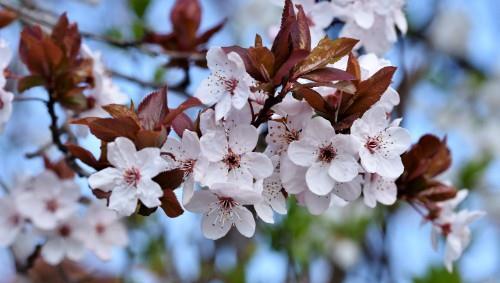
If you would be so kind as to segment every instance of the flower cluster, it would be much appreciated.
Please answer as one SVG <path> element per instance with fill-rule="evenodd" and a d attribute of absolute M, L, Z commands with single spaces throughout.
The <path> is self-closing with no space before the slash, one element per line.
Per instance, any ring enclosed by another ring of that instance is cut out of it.
<path fill-rule="evenodd" d="M 70 179 L 61 179 L 54 171 L 46 170 L 39 175 L 20 182 L 7 196 L 0 198 L 0 230 L 0 245 L 7 246 L 27 245 L 24 235 L 29 235 L 29 241 L 40 248 L 40 254 L 47 263 L 55 265 L 59 263 L 65 258 L 73 260 L 81 260 L 87 249 L 93 251 L 99 258 L 106 260 L 111 258 L 113 247 L 123 247 L 128 243 L 127 233 L 125 227 L 120 221 L 117 214 L 100 202 L 93 202 L 88 206 L 80 203 L 81 196 L 79 186 Z M 86 212 L 82 213 L 83 206 Z"/>

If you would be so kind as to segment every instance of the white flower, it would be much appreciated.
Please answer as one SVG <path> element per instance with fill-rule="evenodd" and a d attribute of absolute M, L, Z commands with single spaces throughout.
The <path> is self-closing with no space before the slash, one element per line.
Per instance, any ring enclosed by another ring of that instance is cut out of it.
<path fill-rule="evenodd" d="M 274 170 L 273 174 L 269 177 L 263 180 L 259 180 L 256 184 L 257 190 L 262 192 L 263 201 L 260 202 L 254 205 L 257 215 L 263 220 L 268 223 L 274 223 L 273 214 L 273 210 L 280 214 L 287 214 L 286 199 L 282 191 L 283 187 L 281 182 L 280 173 L 280 164 L 278 155 L 271 158 L 274 166 Z"/>
<path fill-rule="evenodd" d="M 25 223 L 25 220 L 23 216 L 18 210 L 16 203 L 12 195 L 8 195 L 0 199 L 0 246 L 9 246 L 14 243 L 15 240 L 20 233 Z"/>
<path fill-rule="evenodd" d="M 45 171 L 34 179 L 32 185 L 33 189 L 27 189 L 19 194 L 16 200 L 16 205 L 19 211 L 25 216 L 29 218 L 36 227 L 43 229 L 52 229 L 56 227 L 59 222 L 66 219 L 74 213 L 78 207 L 78 200 L 80 196 L 80 189 L 77 184 L 70 180 L 61 180 L 55 174 L 50 171 Z"/>
<path fill-rule="evenodd" d="M 372 208 L 376 207 L 377 201 L 385 205 L 391 205 L 395 203 L 397 199 L 397 187 L 394 179 L 385 178 L 375 173 L 365 173 L 364 183 L 363 187 L 363 191 L 364 201 L 366 205 Z"/>
<path fill-rule="evenodd" d="M 83 44 L 82 47 L 82 52 L 84 57 L 92 59 L 93 63 L 93 68 L 92 73 L 94 81 L 94 88 L 90 90 L 89 94 L 86 96 L 93 101 L 93 107 L 86 111 L 80 113 L 80 117 L 104 117 L 108 114 L 100 107 L 109 104 L 123 104 L 128 102 L 128 97 L 114 84 L 103 63 L 100 52 L 92 51 L 87 45 Z"/>
<path fill-rule="evenodd" d="M 184 172 L 183 187 L 183 204 L 186 204 L 192 196 L 194 189 L 195 181 L 201 181 L 208 162 L 201 154 L 199 138 L 196 133 L 185 129 L 183 133 L 181 142 L 171 137 L 167 139 L 161 149 L 161 153 L 163 157 L 169 164 L 168 170 L 179 169 Z"/>
<path fill-rule="evenodd" d="M 291 161 L 300 166 L 308 167 L 306 174 L 306 180 L 307 186 L 312 193 L 319 195 L 326 195 L 331 192 L 337 182 L 348 182 L 354 179 L 358 174 L 358 164 L 356 159 L 356 155 L 359 149 L 359 145 L 355 139 L 348 135 L 336 134 L 333 128 L 328 121 L 320 117 L 315 117 L 309 121 L 305 129 L 303 137 L 298 141 L 293 141 L 290 145 L 288 151 L 288 155 Z"/>
<path fill-rule="evenodd" d="M 233 225 L 234 225 L 241 234 L 247 237 L 253 236 L 255 229 L 255 221 L 252 214 L 244 205 L 250 205 L 255 204 L 261 201 L 261 196 L 250 188 L 241 188 L 232 184 L 224 183 L 212 184 L 211 190 L 206 190 L 196 191 L 190 201 L 184 206 L 187 210 L 198 213 L 203 213 L 202 224 L 202 229 L 204 236 L 210 239 L 218 239 L 226 235 Z"/>
<path fill-rule="evenodd" d="M 200 130 L 203 135 L 210 131 L 219 130 L 223 131 L 227 133 L 233 128 L 238 125 L 243 124 L 251 124 L 252 120 L 252 114 L 250 104 L 246 103 L 241 109 L 232 108 L 224 118 L 219 120 L 215 120 L 215 112 L 213 109 L 209 108 L 204 111 L 200 114 Z"/>
<path fill-rule="evenodd" d="M 85 247 L 82 238 L 86 236 L 88 227 L 84 225 L 81 219 L 75 216 L 73 216 L 62 222 L 52 230 L 41 232 L 47 235 L 47 241 L 43 246 L 41 250 L 41 254 L 44 260 L 51 265 L 57 265 L 66 257 L 75 261 L 79 260 L 85 255 Z"/>
<path fill-rule="evenodd" d="M 125 226 L 120 220 L 116 212 L 108 208 L 101 204 L 95 203 L 88 207 L 86 218 L 85 219 L 86 225 L 89 227 L 85 236 L 84 239 L 86 247 L 93 251 L 97 256 L 103 260 L 107 260 L 111 259 L 113 246 L 124 247 L 128 242 L 128 238 Z"/>
<path fill-rule="evenodd" d="M 389 50 L 392 45 L 397 39 L 396 27 L 404 34 L 407 30 L 407 23 L 403 12 L 404 0 L 334 0 L 332 3 L 334 11 L 339 18 L 345 22 L 345 24 L 340 34 L 340 36 L 360 39 L 360 45 L 363 45 L 368 52 L 373 52 L 378 54 L 382 54 Z"/>
<path fill-rule="evenodd" d="M 369 110 L 359 119 L 354 122 L 351 128 L 351 135 L 361 143 L 359 153 L 362 165 L 368 173 L 376 173 L 384 177 L 391 178 L 397 178 L 403 173 L 404 169 L 400 155 L 408 149 L 411 143 L 411 138 L 409 133 L 406 129 L 393 125 L 388 125 L 388 122 L 385 110 L 381 107 L 374 107 Z"/>
<path fill-rule="evenodd" d="M 241 109 L 246 104 L 251 93 L 250 87 L 254 85 L 254 81 L 246 71 L 243 60 L 237 53 L 233 52 L 227 54 L 219 47 L 211 47 L 207 53 L 207 63 L 211 73 L 209 77 L 203 80 L 195 95 L 203 103 L 210 106 L 215 105 L 215 114 L 216 120 L 219 120 L 227 115 L 231 108 Z"/>
<path fill-rule="evenodd" d="M 373 75 L 382 68 L 388 66 L 392 65 L 390 61 L 382 58 L 377 57 L 374 53 L 370 53 L 360 56 L 358 59 L 361 69 L 361 79 L 365 80 Z M 372 106 L 373 107 L 381 106 L 388 113 L 392 112 L 393 107 L 400 103 L 400 99 L 399 95 L 395 89 L 390 86 L 383 94 L 379 101 Z"/>
<path fill-rule="evenodd" d="M 441 209 L 438 218 L 433 220 L 432 240 L 434 247 L 437 247 L 437 239 L 440 234 L 446 236 L 446 245 L 444 262 L 448 271 L 452 272 L 453 262 L 459 259 L 464 250 L 466 249 L 470 242 L 471 232 L 468 225 L 485 215 L 485 211 L 476 211 L 462 210 L 458 212 L 454 212 L 454 210 L 466 197 L 469 191 L 465 190 L 460 190 L 454 199 L 438 203 L 438 205 Z"/>
<path fill-rule="evenodd" d="M 133 143 L 129 139 L 122 137 L 117 137 L 114 142 L 108 144 L 107 149 L 107 159 L 113 167 L 109 167 L 93 174 L 89 178 L 89 185 L 94 189 L 98 189 L 111 193 L 109 201 L 109 207 L 115 210 L 122 215 L 131 215 L 135 210 L 139 199 L 145 206 L 150 208 L 159 206 L 161 203 L 159 199 L 163 194 L 162 187 L 151 179 L 167 169 L 168 163 L 162 159 L 158 148 L 147 148 L 137 151 Z"/>
<path fill-rule="evenodd" d="M 210 162 L 206 170 L 204 179 L 202 182 L 204 185 L 211 186 L 211 184 L 228 182 L 246 186 L 253 186 L 253 179 L 263 179 L 270 176 L 273 171 L 273 166 L 271 161 L 265 154 L 251 151 L 256 147 L 258 137 L 258 133 L 256 128 L 250 125 L 238 125 L 229 131 L 227 136 L 225 132 L 218 130 L 209 132 L 201 137 L 200 141 L 202 153 Z"/>

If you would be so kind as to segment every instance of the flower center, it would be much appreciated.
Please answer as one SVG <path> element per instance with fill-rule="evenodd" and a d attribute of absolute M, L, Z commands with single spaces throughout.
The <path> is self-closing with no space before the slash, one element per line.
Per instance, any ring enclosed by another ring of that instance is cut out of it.
<path fill-rule="evenodd" d="M 19 214 L 14 214 L 9 217 L 9 223 L 13 226 L 18 226 L 20 224 L 21 220 L 21 218 Z"/>
<path fill-rule="evenodd" d="M 233 198 L 227 197 L 218 197 L 218 204 L 221 209 L 225 211 L 231 211 L 233 207 L 237 206 L 239 204 Z"/>
<path fill-rule="evenodd" d="M 442 225 L 441 226 L 442 232 L 444 236 L 446 236 L 452 232 L 451 224 L 450 223 L 446 223 Z"/>
<path fill-rule="evenodd" d="M 137 168 L 133 167 L 124 171 L 123 177 L 125 182 L 126 183 L 131 186 L 137 186 L 138 183 L 141 178 L 141 176 L 140 172 Z"/>
<path fill-rule="evenodd" d="M 284 135 L 285 141 L 289 144 L 294 141 L 295 141 L 299 140 L 300 136 L 300 131 L 296 130 L 287 130 Z"/>
<path fill-rule="evenodd" d="M 55 199 L 51 199 L 46 202 L 46 208 L 49 212 L 54 213 L 58 210 L 59 206 L 59 204 L 57 200 Z"/>
<path fill-rule="evenodd" d="M 229 150 L 228 154 L 224 157 L 223 161 L 227 166 L 229 169 L 230 170 L 234 169 L 239 168 L 240 164 L 240 156 L 230 150 Z"/>
<path fill-rule="evenodd" d="M 3 109 L 5 104 L 2 100 L 1 98 L 0 100 L 0 110 Z"/>
<path fill-rule="evenodd" d="M 367 148 L 369 152 L 373 154 L 380 146 L 381 141 L 380 138 L 381 137 L 369 137 L 366 143 L 365 142 L 365 147 Z"/>
<path fill-rule="evenodd" d="M 187 160 L 185 160 L 181 162 L 180 168 L 184 173 L 185 177 L 193 172 L 196 161 L 197 160 L 191 159 Z"/>
<path fill-rule="evenodd" d="M 328 145 L 323 147 L 319 149 L 319 152 L 318 157 L 319 161 L 326 163 L 329 163 L 335 158 L 336 154 L 336 149 L 330 144 Z"/>
<path fill-rule="evenodd" d="M 105 231 L 106 230 L 104 225 L 100 223 L 99 223 L 95 225 L 95 230 L 97 234 L 102 235 Z"/>
<path fill-rule="evenodd" d="M 58 231 L 60 236 L 63 237 L 67 237 L 71 235 L 71 228 L 67 225 L 64 225 L 60 226 L 60 227 Z"/>
<path fill-rule="evenodd" d="M 237 86 L 239 81 L 238 80 L 234 78 L 229 78 L 231 79 L 224 79 L 224 85 L 226 90 L 232 95 L 234 95 L 234 92 Z"/>

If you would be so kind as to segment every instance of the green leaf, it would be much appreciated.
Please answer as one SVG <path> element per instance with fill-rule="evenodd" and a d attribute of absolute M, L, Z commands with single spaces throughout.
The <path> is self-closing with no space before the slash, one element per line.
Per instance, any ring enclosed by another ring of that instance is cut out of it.
<path fill-rule="evenodd" d="M 135 20 L 132 24 L 132 33 L 135 39 L 138 40 L 142 39 L 144 37 L 146 30 L 146 28 L 144 22 L 141 20 Z"/>
<path fill-rule="evenodd" d="M 492 161 L 492 157 L 490 154 L 486 154 L 478 159 L 472 160 L 466 163 L 460 170 L 459 179 L 459 183 L 460 187 L 464 188 L 471 189 L 475 188 L 481 180 L 487 169 Z"/>
<path fill-rule="evenodd" d="M 41 76 L 33 75 L 29 75 L 31 76 L 26 76 L 20 79 L 18 83 L 18 92 L 22 93 L 23 92 L 31 88 L 44 85 L 45 81 Z"/>
<path fill-rule="evenodd" d="M 132 10 L 139 18 L 143 18 L 148 7 L 150 3 L 150 0 L 129 0 L 129 6 Z"/>
<path fill-rule="evenodd" d="M 442 282 L 451 283 L 461 283 L 462 281 L 460 277 L 460 275 L 456 269 L 453 273 L 449 273 L 446 269 L 434 267 L 428 271 L 425 275 L 421 277 L 415 278 L 413 280 L 414 283 L 444 283 Z"/>
<path fill-rule="evenodd" d="M 105 33 L 106 36 L 111 39 L 116 40 L 121 40 L 123 39 L 123 35 L 119 28 L 115 27 L 111 27 L 113 28 L 108 29 Z"/>

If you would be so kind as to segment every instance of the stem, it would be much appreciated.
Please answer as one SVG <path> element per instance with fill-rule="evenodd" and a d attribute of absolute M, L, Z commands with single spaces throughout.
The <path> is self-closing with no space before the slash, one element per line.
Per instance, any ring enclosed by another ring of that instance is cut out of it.
<path fill-rule="evenodd" d="M 256 120 L 252 123 L 256 128 L 260 126 L 260 125 L 268 120 L 270 111 L 273 106 L 279 103 L 283 100 L 285 96 L 288 92 L 291 86 L 291 82 L 287 82 L 278 95 L 276 96 L 269 97 L 265 102 L 263 107 L 259 112 Z"/>
<path fill-rule="evenodd" d="M 16 102 L 23 102 L 38 101 L 43 103 L 46 104 L 48 103 L 48 101 L 44 99 L 36 97 L 22 97 L 16 96 L 13 101 Z"/>

